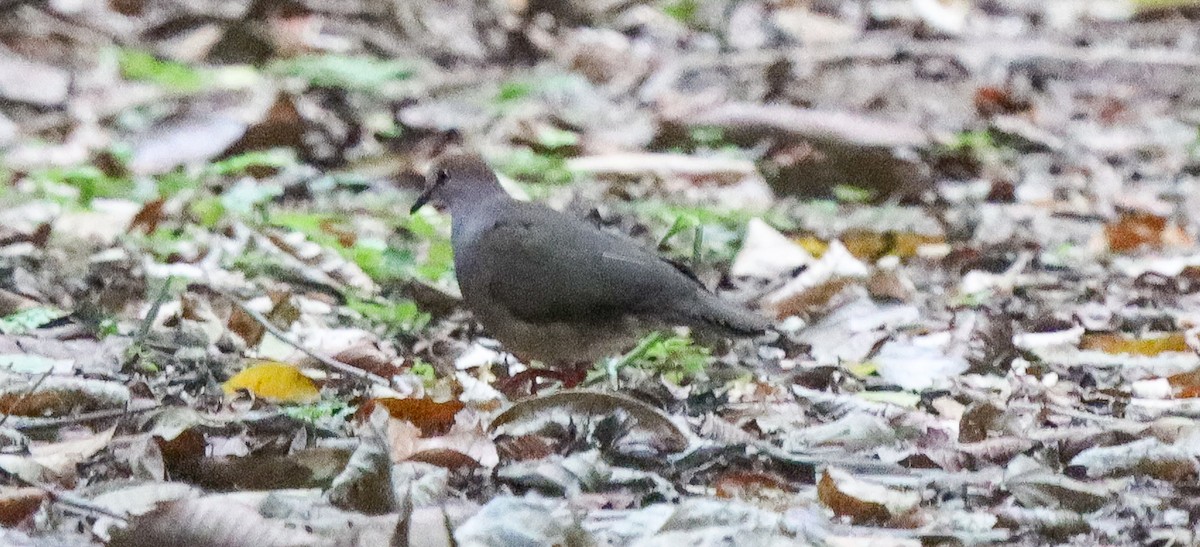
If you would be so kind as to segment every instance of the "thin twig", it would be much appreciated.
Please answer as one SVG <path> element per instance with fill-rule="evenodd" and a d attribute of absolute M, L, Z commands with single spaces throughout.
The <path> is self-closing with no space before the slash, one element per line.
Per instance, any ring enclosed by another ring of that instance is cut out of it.
<path fill-rule="evenodd" d="M 145 412 L 158 409 L 164 407 L 160 402 L 141 408 L 130 408 L 112 409 L 89 412 L 76 415 L 49 419 L 43 419 L 33 423 L 15 426 L 16 430 L 23 431 L 77 424 L 107 419 L 124 417 L 126 415 Z"/>
<path fill-rule="evenodd" d="M 337 361 L 331 358 L 308 349 L 291 339 L 280 329 L 273 324 L 259 312 L 250 308 L 234 295 L 214 288 L 213 290 L 227 299 L 260 324 L 263 328 L 286 344 L 300 351 L 328 368 L 351 376 L 355 376 L 378 385 L 387 386 L 391 383 L 385 378 L 369 372 Z"/>
<path fill-rule="evenodd" d="M 90 514 L 100 515 L 115 519 L 127 524 L 129 523 L 129 516 L 118 514 L 89 501 L 74 495 L 57 491 L 49 486 L 36 483 L 28 483 L 29 485 L 40 489 L 46 493 L 51 501 L 70 508 Z"/>
<path fill-rule="evenodd" d="M 54 368 L 52 368 L 45 371 L 21 396 L 18 400 L 7 408 L 4 414 L 0 419 L 0 427 L 1 429 L 11 416 L 14 409 L 18 407 L 25 399 L 37 389 L 52 372 Z"/>

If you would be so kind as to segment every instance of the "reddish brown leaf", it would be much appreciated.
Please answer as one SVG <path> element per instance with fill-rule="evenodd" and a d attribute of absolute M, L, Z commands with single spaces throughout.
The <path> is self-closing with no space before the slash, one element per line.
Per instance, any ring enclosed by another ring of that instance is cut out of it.
<path fill-rule="evenodd" d="M 1129 252 L 1144 247 L 1158 248 L 1162 246 L 1164 232 L 1167 226 L 1167 219 L 1151 213 L 1134 211 L 1129 211 L 1121 214 L 1117 220 L 1105 226 L 1105 235 L 1110 249 L 1115 252 Z"/>
<path fill-rule="evenodd" d="M 15 527 L 27 519 L 42 506 L 41 505 L 48 497 L 47 493 L 40 488 L 26 487 L 1 487 L 0 492 L 0 524 L 7 527 Z"/>
<path fill-rule="evenodd" d="M 161 198 L 144 204 L 142 208 L 132 219 L 127 230 L 128 232 L 132 232 L 140 228 L 146 234 L 152 233 L 157 229 L 163 218 L 165 200 Z"/>
<path fill-rule="evenodd" d="M 359 409 L 359 417 L 370 416 L 376 405 L 383 406 L 393 418 L 409 421 L 421 430 L 422 435 L 427 437 L 446 434 L 454 423 L 456 414 L 464 408 L 464 404 L 456 400 L 441 402 L 436 402 L 430 399 L 412 399 L 379 398 L 369 401 Z"/>

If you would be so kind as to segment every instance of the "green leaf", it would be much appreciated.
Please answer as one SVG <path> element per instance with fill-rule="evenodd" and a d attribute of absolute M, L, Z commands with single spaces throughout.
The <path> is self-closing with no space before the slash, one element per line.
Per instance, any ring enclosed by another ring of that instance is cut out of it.
<path fill-rule="evenodd" d="M 540 154 L 527 147 L 517 147 L 508 152 L 500 161 L 498 166 L 499 170 L 510 177 L 556 184 L 564 184 L 572 181 L 575 177 L 566 167 L 566 163 L 563 158 L 550 155 Z"/>
<path fill-rule="evenodd" d="M 697 16 L 699 9 L 699 0 L 674 0 L 663 7 L 663 11 L 668 15 L 680 22 L 690 26 L 695 25 Z"/>
<path fill-rule="evenodd" d="M 678 384 L 701 375 L 714 360 L 710 350 L 706 347 L 694 344 L 690 337 L 671 336 L 665 337 L 658 333 L 653 333 L 645 338 L 634 351 L 622 359 L 628 365 L 655 371 L 671 382 Z"/>
<path fill-rule="evenodd" d="M 366 56 L 351 56 L 332 54 L 304 56 L 278 62 L 272 65 L 270 70 L 275 73 L 305 79 L 311 86 L 348 89 L 363 91 L 377 91 L 382 85 L 411 78 L 415 72 L 411 64 L 403 61 L 379 59 Z"/>
<path fill-rule="evenodd" d="M 25 334 L 55 320 L 68 315 L 67 313 L 57 309 L 49 307 L 38 306 L 26 309 L 7 316 L 0 319 L 0 333 L 11 335 Z"/>
<path fill-rule="evenodd" d="M 436 371 L 432 365 L 423 361 L 418 358 L 410 368 L 411 373 L 421 378 L 426 387 L 431 387 L 436 384 L 437 380 Z"/>
<path fill-rule="evenodd" d="M 93 164 L 73 167 L 55 167 L 36 171 L 30 174 L 32 179 L 43 184 L 59 184 L 72 187 L 78 190 L 78 199 L 79 203 L 86 206 L 95 198 L 116 197 L 127 197 L 135 192 L 134 183 L 128 178 L 110 177 Z"/>
<path fill-rule="evenodd" d="M 535 89 L 530 83 L 521 81 L 509 81 L 501 84 L 496 99 L 497 102 L 504 103 L 514 102 L 525 98 L 531 95 Z"/>
<path fill-rule="evenodd" d="M 410 333 L 424 328 L 430 320 L 429 314 L 421 312 L 415 303 L 409 300 L 383 301 L 368 301 L 355 298 L 349 298 L 347 304 L 349 308 L 359 313 L 370 321 L 383 324 L 392 332 L 403 332 Z"/>
<path fill-rule="evenodd" d="M 574 132 L 551 127 L 547 127 L 539 131 L 537 139 L 539 144 L 544 147 L 552 150 L 571 147 L 577 145 L 579 141 L 579 135 Z"/>
<path fill-rule="evenodd" d="M 244 173 L 251 168 L 262 167 L 279 169 L 285 167 L 296 165 L 297 161 L 295 150 L 288 148 L 275 148 L 268 150 L 246 152 L 210 164 L 207 170 L 212 174 L 222 176 L 239 175 Z"/>
<path fill-rule="evenodd" d="M 169 88 L 185 92 L 198 90 L 204 87 L 204 77 L 200 72 L 186 65 L 172 61 L 162 60 L 147 52 L 125 49 L 118 51 L 118 63 L 123 77 L 130 80 L 151 82 Z"/>
<path fill-rule="evenodd" d="M 864 203 L 870 201 L 876 194 L 872 190 L 850 185 L 839 185 L 834 186 L 832 190 L 835 198 L 840 201 L 846 203 Z"/>
<path fill-rule="evenodd" d="M 675 236 L 685 231 L 701 225 L 695 216 L 685 214 L 677 216 L 671 226 L 662 238 L 658 241 L 658 248 L 666 247 L 670 240 Z"/>

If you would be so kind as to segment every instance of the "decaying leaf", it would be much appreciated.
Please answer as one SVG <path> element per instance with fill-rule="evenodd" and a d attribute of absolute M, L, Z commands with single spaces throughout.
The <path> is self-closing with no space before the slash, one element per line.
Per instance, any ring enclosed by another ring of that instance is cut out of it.
<path fill-rule="evenodd" d="M 39 382 L 33 379 L 23 382 L 10 383 L 0 388 L 0 413 L 10 415 L 5 424 L 18 428 L 31 427 L 53 422 L 57 419 L 79 413 L 124 408 L 132 399 L 128 388 L 116 382 L 73 378 L 48 377 Z"/>
<path fill-rule="evenodd" d="M 1 487 L 0 492 L 0 525 L 7 527 L 15 527 L 33 515 L 49 497 L 46 491 L 39 488 L 29 487 Z"/>
<path fill-rule="evenodd" d="M 1090 333 L 1084 334 L 1080 341 L 1079 346 L 1081 350 L 1092 350 L 1115 354 L 1125 354 L 1151 356 L 1166 352 L 1189 352 L 1184 333 L 1180 332 L 1170 332 L 1168 333 L 1146 334 L 1139 336 L 1131 336 L 1118 333 Z"/>
<path fill-rule="evenodd" d="M 1082 513 L 1090 512 L 1098 509 L 1104 505 L 1114 493 L 1112 489 L 1100 484 L 1091 484 L 1054 473 L 1044 466 L 1027 457 L 1019 456 L 1007 468 L 1004 483 L 1008 490 L 1026 507 L 1064 508 Z"/>
<path fill-rule="evenodd" d="M 522 400 L 496 417 L 489 426 L 489 430 L 494 432 L 507 431 L 514 434 L 536 422 L 566 418 L 575 419 L 598 419 L 619 410 L 627 414 L 632 421 L 632 426 L 646 435 L 644 440 L 650 446 L 664 451 L 675 452 L 683 450 L 688 444 L 688 436 L 660 411 L 638 400 L 620 394 L 582 390 L 563 390 L 550 395 Z"/>
<path fill-rule="evenodd" d="M 1144 247 L 1160 247 L 1167 224 L 1167 218 L 1146 212 L 1125 212 L 1115 221 L 1105 226 L 1105 234 L 1110 249 L 1116 252 L 1129 252 Z"/>
<path fill-rule="evenodd" d="M 717 498 L 738 499 L 769 509 L 784 511 L 794 502 L 794 495 L 790 486 L 784 480 L 771 474 L 756 472 L 732 471 L 720 475 L 714 483 Z"/>
<path fill-rule="evenodd" d="M 234 504 L 217 496 L 166 502 L 156 509 L 133 520 L 128 528 L 115 533 L 109 545 L 116 547 L 146 547 L 154 545 L 169 545 L 183 547 L 206 547 L 210 546 L 235 547 L 314 547 L 335 544 L 331 540 L 263 518 L 254 507 Z"/>
<path fill-rule="evenodd" d="M 359 411 L 359 416 L 369 416 L 377 406 L 386 409 L 389 415 L 394 418 L 411 422 L 420 429 L 422 435 L 429 436 L 444 434 L 455 424 L 455 415 L 466 406 L 458 400 L 450 400 L 442 402 L 436 402 L 429 398 L 415 399 L 401 399 L 388 397 L 372 399 L 363 405 Z"/>
<path fill-rule="evenodd" d="M 915 509 L 921 500 L 920 495 L 913 492 L 902 491 L 857 479 L 847 472 L 832 467 L 826 469 L 817 485 L 818 498 L 838 515 L 848 517 L 854 522 L 860 524 L 881 524 Z"/>
<path fill-rule="evenodd" d="M 1120 445 L 1089 448 L 1079 453 L 1070 461 L 1070 465 L 1083 467 L 1089 477 L 1099 477 L 1120 476 L 1136 473 L 1148 475 L 1165 481 L 1178 482 L 1193 480 L 1200 474 L 1200 466 L 1196 459 L 1196 441 L 1193 437 L 1184 439 L 1174 444 L 1166 444 L 1155 438 L 1147 438 Z"/>

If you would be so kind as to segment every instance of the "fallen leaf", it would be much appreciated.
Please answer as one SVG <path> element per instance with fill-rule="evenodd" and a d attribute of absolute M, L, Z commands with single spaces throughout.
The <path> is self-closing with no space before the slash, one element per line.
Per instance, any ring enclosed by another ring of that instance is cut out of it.
<path fill-rule="evenodd" d="M 856 479 L 847 472 L 832 467 L 827 469 L 817 484 L 818 499 L 840 516 L 848 516 L 855 524 L 882 524 L 895 517 L 915 509 L 921 500 L 920 494 L 893 489 L 885 486 Z"/>
<path fill-rule="evenodd" d="M 489 431 L 514 430 L 533 421 L 557 418 L 573 418 L 582 416 L 597 419 L 609 416 L 617 409 L 623 410 L 632 420 L 632 425 L 649 434 L 648 440 L 654 448 L 670 452 L 680 452 L 689 445 L 687 436 L 661 411 L 643 402 L 620 394 L 582 390 L 563 390 L 550 395 L 521 400 L 495 418 L 488 427 Z"/>
<path fill-rule="evenodd" d="M 16 527 L 33 515 L 49 497 L 46 491 L 39 488 L 29 487 L 16 487 L 6 486 L 0 488 L 0 524 L 6 527 Z"/>
<path fill-rule="evenodd" d="M 754 218 L 748 222 L 746 232 L 742 245 L 729 270 L 729 275 L 737 277 L 748 276 L 769 279 L 774 279 L 811 263 L 815 259 L 804 248 L 795 243 L 760 219 Z"/>
<path fill-rule="evenodd" d="M 142 547 L 156 545 L 169 545 L 179 547 L 308 547 L 333 545 L 332 541 L 263 517 L 253 507 L 240 506 L 222 498 L 209 497 L 166 502 L 154 510 L 132 520 L 129 528 L 115 533 L 109 545 L 113 547 Z"/>
<path fill-rule="evenodd" d="M 713 484 L 716 496 L 725 499 L 739 499 L 770 510 L 784 511 L 795 502 L 795 495 L 787 483 L 777 476 L 761 472 L 731 471 L 718 476 Z"/>
<path fill-rule="evenodd" d="M 1094 350 L 1112 354 L 1126 354 L 1148 356 L 1153 356 L 1166 352 L 1187 352 L 1191 351 L 1187 345 L 1184 332 L 1168 332 L 1146 334 L 1139 336 L 1132 336 L 1121 333 L 1085 333 L 1080 340 L 1079 345 L 1080 350 Z"/>
<path fill-rule="evenodd" d="M 455 400 L 436 402 L 429 398 L 417 399 L 377 398 L 369 401 L 362 406 L 358 412 L 359 416 L 369 416 L 376 406 L 384 407 L 391 417 L 402 420 L 406 420 L 414 424 L 424 436 L 433 436 L 447 433 L 454 424 L 456 414 L 466 406 L 462 402 Z"/>
<path fill-rule="evenodd" d="M 271 361 L 263 361 L 252 365 L 240 372 L 223 384 L 224 391 L 228 394 L 233 394 L 240 389 L 244 389 L 263 399 L 280 403 L 310 403 L 319 399 L 320 391 L 311 379 L 303 375 L 299 369 L 289 364 Z"/>
<path fill-rule="evenodd" d="M 1143 247 L 1149 247 L 1156 248 L 1161 247 L 1164 232 L 1167 226 L 1167 218 L 1147 212 L 1131 211 L 1120 214 L 1118 218 L 1105 226 L 1104 231 L 1110 249 L 1115 252 L 1124 253 L 1136 250 Z"/>

